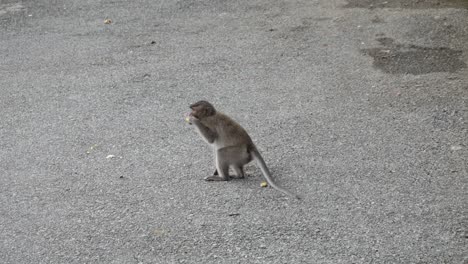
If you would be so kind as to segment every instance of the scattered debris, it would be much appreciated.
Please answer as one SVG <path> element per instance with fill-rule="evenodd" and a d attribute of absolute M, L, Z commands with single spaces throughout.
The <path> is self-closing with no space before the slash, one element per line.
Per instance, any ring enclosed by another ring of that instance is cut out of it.
<path fill-rule="evenodd" d="M 456 145 L 453 146 L 452 145 L 450 149 L 453 151 L 457 151 L 462 149 L 462 146 Z"/>
<path fill-rule="evenodd" d="M 167 232 L 166 230 L 157 228 L 155 229 L 153 229 L 152 232 L 153 235 L 156 236 L 160 237 L 161 236 L 165 235 Z"/>
<path fill-rule="evenodd" d="M 97 147 L 99 146 L 96 144 L 92 145 L 86 152 L 86 154 L 89 154 Z"/>

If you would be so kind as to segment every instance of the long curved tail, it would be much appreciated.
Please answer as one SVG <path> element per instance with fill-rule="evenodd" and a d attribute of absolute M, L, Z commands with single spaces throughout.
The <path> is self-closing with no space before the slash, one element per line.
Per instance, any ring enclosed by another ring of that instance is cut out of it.
<path fill-rule="evenodd" d="M 252 156 L 259 166 L 262 172 L 264 177 L 267 181 L 270 186 L 277 190 L 297 199 L 301 199 L 298 195 L 292 193 L 282 188 L 275 184 L 271 176 L 271 174 L 262 157 L 256 148 L 252 148 L 251 151 Z"/>

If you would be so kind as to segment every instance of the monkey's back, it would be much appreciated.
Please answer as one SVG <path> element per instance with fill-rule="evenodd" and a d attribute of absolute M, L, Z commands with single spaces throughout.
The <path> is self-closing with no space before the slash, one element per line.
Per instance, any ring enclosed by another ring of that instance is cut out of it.
<path fill-rule="evenodd" d="M 218 112 L 213 116 L 212 115 L 211 120 L 207 120 L 208 125 L 211 129 L 217 133 L 218 137 L 215 144 L 218 148 L 243 145 L 250 146 L 253 144 L 251 138 L 243 127 L 239 123 L 222 113 Z"/>

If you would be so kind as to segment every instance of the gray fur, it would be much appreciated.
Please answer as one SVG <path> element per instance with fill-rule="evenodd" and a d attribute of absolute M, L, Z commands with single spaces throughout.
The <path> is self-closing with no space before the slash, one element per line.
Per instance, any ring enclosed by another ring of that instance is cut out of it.
<path fill-rule="evenodd" d="M 205 101 L 200 101 L 191 105 L 190 108 L 193 110 L 189 117 L 189 123 L 194 125 L 197 131 L 204 140 L 209 144 L 213 146 L 216 170 L 212 175 L 205 178 L 208 181 L 225 181 L 229 180 L 229 168 L 232 167 L 236 174 L 237 178 L 244 178 L 245 175 L 243 167 L 252 160 L 256 161 L 269 185 L 275 189 L 296 198 L 300 197 L 282 188 L 275 184 L 269 171 L 262 157 L 246 131 L 236 122 L 224 114 L 219 112 L 209 103 Z"/>

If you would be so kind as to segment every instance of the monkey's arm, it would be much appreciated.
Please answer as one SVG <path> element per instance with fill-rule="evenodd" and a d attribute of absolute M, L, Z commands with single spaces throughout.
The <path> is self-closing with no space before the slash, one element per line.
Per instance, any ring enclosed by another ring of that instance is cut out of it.
<path fill-rule="evenodd" d="M 209 143 L 213 143 L 217 136 L 216 133 L 201 123 L 199 119 L 195 118 L 191 118 L 191 123 L 194 124 L 200 135 Z"/>

